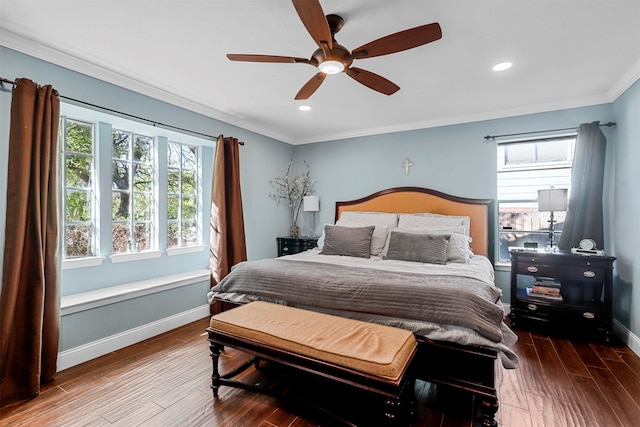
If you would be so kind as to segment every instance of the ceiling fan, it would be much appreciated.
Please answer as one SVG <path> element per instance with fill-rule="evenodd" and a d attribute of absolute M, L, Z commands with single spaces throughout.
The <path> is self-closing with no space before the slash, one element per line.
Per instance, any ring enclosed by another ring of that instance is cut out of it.
<path fill-rule="evenodd" d="M 344 24 L 343 18 L 335 14 L 325 15 L 321 6 L 319 0 L 292 0 L 295 8 L 302 22 L 313 39 L 319 47 L 312 55 L 310 59 L 284 56 L 245 54 L 227 54 L 228 59 L 236 61 L 279 63 L 300 63 L 309 64 L 318 68 L 319 72 L 312 77 L 300 90 L 295 97 L 296 100 L 308 99 L 319 87 L 323 82 L 328 74 L 335 74 L 344 72 L 358 82 L 374 90 L 390 96 L 401 88 L 384 77 L 356 67 L 350 67 L 354 60 L 368 58 L 390 54 L 414 48 L 437 40 L 443 37 L 439 23 L 427 24 L 388 35 L 359 47 L 350 52 L 344 47 L 336 42 L 334 37 Z"/>

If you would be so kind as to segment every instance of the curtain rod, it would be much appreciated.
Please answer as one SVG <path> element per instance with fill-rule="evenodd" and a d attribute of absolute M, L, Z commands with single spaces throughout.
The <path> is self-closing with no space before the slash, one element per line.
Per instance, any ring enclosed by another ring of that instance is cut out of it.
<path fill-rule="evenodd" d="M 172 129 L 182 131 L 216 140 L 218 137 L 211 135 L 163 123 L 141 117 L 126 113 L 120 111 L 79 100 L 61 95 L 59 94 L 60 98 L 107 111 L 150 123 L 154 126 L 158 125 L 161 126 Z M 16 85 L 15 81 L 10 80 L 0 77 L 0 86 L 3 83 L 7 83 L 14 86 Z M 239 145 L 244 145 L 245 142 L 239 141 Z"/>
<path fill-rule="evenodd" d="M 484 137 L 485 140 L 494 139 L 501 137 L 507 137 L 534 134 L 550 132 L 566 131 L 571 130 L 576 130 L 579 128 L 573 127 L 572 128 L 552 129 L 527 132 L 516 133 L 499 135 L 488 135 Z M 611 127 L 617 124 L 614 122 L 608 122 L 603 124 L 599 124 L 600 127 L 604 126 L 607 127 Z"/>

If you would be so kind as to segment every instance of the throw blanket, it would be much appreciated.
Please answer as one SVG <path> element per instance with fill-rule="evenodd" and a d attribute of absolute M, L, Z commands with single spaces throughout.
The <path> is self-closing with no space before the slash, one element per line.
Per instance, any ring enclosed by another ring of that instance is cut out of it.
<path fill-rule="evenodd" d="M 229 293 L 254 295 L 260 299 L 274 301 L 286 301 L 288 305 L 314 307 L 334 311 L 344 311 L 404 319 L 411 321 L 424 321 L 444 325 L 452 325 L 472 330 L 492 342 L 499 343 L 503 338 L 502 324 L 504 313 L 500 299 L 501 291 L 492 284 L 470 277 L 415 274 L 304 261 L 280 259 L 266 259 L 266 260 L 239 263 L 226 278 L 211 289 L 213 293 Z"/>

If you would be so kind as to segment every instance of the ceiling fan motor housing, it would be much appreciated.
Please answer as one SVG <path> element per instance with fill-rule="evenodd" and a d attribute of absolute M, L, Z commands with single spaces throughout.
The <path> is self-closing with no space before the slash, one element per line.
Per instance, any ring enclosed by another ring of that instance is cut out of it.
<path fill-rule="evenodd" d="M 353 58 L 349 50 L 342 46 L 334 42 L 333 43 L 333 48 L 329 51 L 329 55 L 325 55 L 324 50 L 322 49 L 318 49 L 312 54 L 311 61 L 315 62 L 316 66 L 327 60 L 334 60 L 343 63 L 346 70 L 353 62 Z"/>

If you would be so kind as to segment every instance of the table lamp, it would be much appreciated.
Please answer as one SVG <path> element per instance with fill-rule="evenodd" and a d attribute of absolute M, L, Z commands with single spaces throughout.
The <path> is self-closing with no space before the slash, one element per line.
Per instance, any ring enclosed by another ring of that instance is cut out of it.
<path fill-rule="evenodd" d="M 566 211 L 568 206 L 567 197 L 567 189 L 556 189 L 552 186 L 548 189 L 538 190 L 538 212 L 550 212 L 549 227 L 549 234 L 550 246 L 553 251 L 554 243 L 554 226 L 555 222 L 554 217 L 554 212 L 561 211 Z"/>

